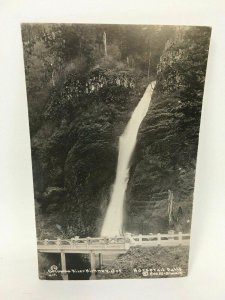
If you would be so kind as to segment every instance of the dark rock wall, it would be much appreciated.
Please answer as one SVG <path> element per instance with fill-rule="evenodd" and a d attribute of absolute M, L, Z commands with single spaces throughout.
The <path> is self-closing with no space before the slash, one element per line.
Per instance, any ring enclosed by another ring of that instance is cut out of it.
<path fill-rule="evenodd" d="M 132 163 L 130 180 L 128 187 L 126 206 L 126 227 L 128 231 L 147 233 L 152 232 L 165 232 L 171 229 L 178 231 L 190 231 L 196 159 L 197 153 L 198 137 L 206 67 L 210 34 L 209 28 L 201 28 L 189 29 L 182 31 L 178 31 L 174 39 L 167 42 L 165 50 L 161 57 L 158 67 L 157 80 L 152 103 L 140 130 L 135 154 Z M 172 216 L 172 221 L 169 225 L 168 210 L 168 190 L 172 191 L 174 196 Z"/>

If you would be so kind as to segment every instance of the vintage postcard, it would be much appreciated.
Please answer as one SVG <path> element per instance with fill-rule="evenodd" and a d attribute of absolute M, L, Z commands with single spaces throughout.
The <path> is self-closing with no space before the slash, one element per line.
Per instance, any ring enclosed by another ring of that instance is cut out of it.
<path fill-rule="evenodd" d="M 211 28 L 200 26 L 131 25 L 24 23 L 21 27 L 23 44 L 31 143 L 39 273 L 40 279 L 55 280 L 88 280 L 97 279 L 182 277 L 187 275 L 196 162 L 200 121 Z"/>

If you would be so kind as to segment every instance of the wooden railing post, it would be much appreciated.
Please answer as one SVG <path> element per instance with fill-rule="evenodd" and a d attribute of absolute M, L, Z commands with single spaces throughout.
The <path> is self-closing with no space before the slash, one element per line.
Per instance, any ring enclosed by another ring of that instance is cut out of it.
<path fill-rule="evenodd" d="M 139 234 L 138 240 L 139 238 L 138 243 L 140 246 L 142 243 L 142 234 Z"/>
<path fill-rule="evenodd" d="M 75 238 L 71 238 L 70 244 L 73 248 L 75 245 Z"/>
<path fill-rule="evenodd" d="M 178 236 L 179 245 L 182 245 L 182 232 L 180 232 L 179 231 Z"/>
<path fill-rule="evenodd" d="M 157 237 L 158 245 L 161 245 L 161 234 L 159 233 L 158 232 Z"/>
<path fill-rule="evenodd" d="M 47 245 L 48 243 L 48 239 L 45 239 L 44 241 L 44 245 Z"/>

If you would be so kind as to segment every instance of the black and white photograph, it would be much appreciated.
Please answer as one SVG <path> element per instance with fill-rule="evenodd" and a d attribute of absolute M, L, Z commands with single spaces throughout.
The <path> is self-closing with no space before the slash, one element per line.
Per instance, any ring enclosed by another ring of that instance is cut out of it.
<path fill-rule="evenodd" d="M 37 243 L 39 278 L 46 280 L 64 280 L 145 279 L 187 276 L 191 230 L 194 186 L 202 105 L 211 31 L 211 27 L 201 26 L 150 25 L 54 23 L 22 23 L 21 27 L 30 133 Z"/>

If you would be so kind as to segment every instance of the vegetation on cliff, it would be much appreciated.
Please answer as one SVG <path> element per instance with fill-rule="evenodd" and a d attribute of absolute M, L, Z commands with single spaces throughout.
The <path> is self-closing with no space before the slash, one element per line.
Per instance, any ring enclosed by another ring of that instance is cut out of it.
<path fill-rule="evenodd" d="M 210 28 L 197 27 L 177 31 L 174 37 L 167 42 L 157 69 L 156 84 L 152 104 L 140 130 L 136 151 L 132 164 L 127 201 L 127 229 L 135 223 L 137 228 L 145 233 L 152 232 L 164 232 L 170 229 L 185 231 L 190 231 L 196 159 L 203 93 L 210 34 Z M 170 224 L 168 216 L 168 190 L 173 191 L 173 209 Z"/>
<path fill-rule="evenodd" d="M 180 277 L 187 276 L 188 268 L 188 259 L 189 251 L 188 247 L 179 247 L 181 246 L 173 247 L 140 247 L 131 247 L 127 253 L 119 255 L 119 257 L 112 263 L 107 265 L 103 270 L 108 270 L 108 272 L 99 272 L 97 276 L 98 279 L 126 279 L 149 278 L 153 278 Z M 120 270 L 120 272 L 115 272 L 115 270 Z M 112 269 L 114 271 L 112 274 Z"/>
<path fill-rule="evenodd" d="M 172 228 L 179 230 L 189 230 L 192 202 L 192 197 L 200 115 L 210 31 L 203 27 L 183 27 L 176 29 L 169 26 L 85 25 L 60 24 L 32 25 L 23 24 L 22 29 L 30 126 L 36 211 L 37 233 L 39 238 L 46 238 L 99 235 L 115 175 L 118 151 L 118 140 L 149 81 L 156 78 L 157 82 L 154 94 L 153 103 L 141 128 L 136 151 L 132 160 L 126 205 L 126 228 L 137 232 L 150 231 L 166 231 Z M 173 223 L 168 225 L 167 189 L 173 190 L 174 196 Z"/>

